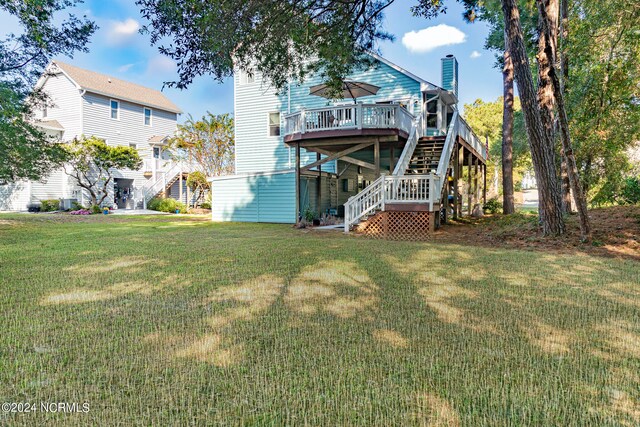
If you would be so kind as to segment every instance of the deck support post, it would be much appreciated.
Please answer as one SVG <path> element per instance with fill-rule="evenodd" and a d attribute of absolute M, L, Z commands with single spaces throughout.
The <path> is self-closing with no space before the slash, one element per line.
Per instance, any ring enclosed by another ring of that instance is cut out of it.
<path fill-rule="evenodd" d="M 296 208 L 295 217 L 295 223 L 297 224 L 299 223 L 301 206 L 300 205 L 300 144 L 298 143 L 295 148 L 295 185 L 296 197 L 295 210 Z"/>
<path fill-rule="evenodd" d="M 470 150 L 467 157 L 468 175 L 467 179 L 468 183 L 468 215 L 471 216 L 472 212 L 473 195 L 472 182 L 472 169 L 473 155 Z"/>
<path fill-rule="evenodd" d="M 458 219 L 458 202 L 459 194 L 458 183 L 460 172 L 460 146 L 456 143 L 454 150 L 454 168 L 453 172 L 454 178 L 453 182 L 454 190 L 453 216 L 453 219 L 456 220 Z"/>
<path fill-rule="evenodd" d="M 322 180 L 322 176 L 321 165 L 320 163 L 317 167 L 318 171 L 318 175 L 316 181 L 316 210 L 319 215 L 323 214 L 322 213 L 321 204 Z M 319 161 L 321 160 L 321 155 L 320 153 L 316 153 L 316 160 Z"/>
<path fill-rule="evenodd" d="M 479 159 L 476 157 L 474 157 L 474 204 L 478 202 L 480 198 L 479 189 L 479 180 L 478 176 L 479 168 Z"/>
<path fill-rule="evenodd" d="M 375 174 L 376 178 L 380 176 L 380 143 L 378 139 L 374 144 L 374 156 Z"/>
<path fill-rule="evenodd" d="M 487 177 L 486 168 L 486 164 L 487 163 L 483 164 L 483 205 L 487 203 Z"/>

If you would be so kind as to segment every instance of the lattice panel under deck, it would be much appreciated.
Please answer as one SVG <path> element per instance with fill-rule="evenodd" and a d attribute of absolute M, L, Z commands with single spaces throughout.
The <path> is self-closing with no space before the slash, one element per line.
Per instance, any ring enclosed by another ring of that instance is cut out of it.
<path fill-rule="evenodd" d="M 355 229 L 356 232 L 372 238 L 383 238 L 395 240 L 424 240 L 428 238 L 433 230 L 434 226 L 435 214 L 432 212 L 392 212 L 380 212 L 359 224 Z"/>

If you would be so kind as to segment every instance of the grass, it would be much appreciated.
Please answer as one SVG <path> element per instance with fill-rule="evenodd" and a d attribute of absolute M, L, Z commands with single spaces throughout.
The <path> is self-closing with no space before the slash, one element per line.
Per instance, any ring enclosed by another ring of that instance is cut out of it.
<path fill-rule="evenodd" d="M 191 218 L 32 215 L 1 215 L 0 228 L 0 402 L 89 402 L 89 413 L 0 414 L 0 424 L 42 425 L 49 420 L 64 425 L 433 425 L 600 425 L 638 425 L 640 421 L 640 270 L 636 261 L 574 254 L 555 254 L 451 244 L 374 241 L 327 232 L 305 232 L 280 225 L 216 224 Z"/>

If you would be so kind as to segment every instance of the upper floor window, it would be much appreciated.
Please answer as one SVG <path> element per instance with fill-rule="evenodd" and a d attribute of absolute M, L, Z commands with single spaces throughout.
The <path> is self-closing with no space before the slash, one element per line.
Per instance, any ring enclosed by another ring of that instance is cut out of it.
<path fill-rule="evenodd" d="M 280 113 L 278 112 L 272 112 L 268 113 L 268 136 L 280 136 Z"/>
<path fill-rule="evenodd" d="M 43 107 L 43 118 L 47 118 L 48 116 L 48 108 L 45 104 Z"/>
<path fill-rule="evenodd" d="M 129 143 L 129 147 L 133 149 L 136 149 L 137 151 L 137 144 L 135 143 Z"/>
<path fill-rule="evenodd" d="M 153 158 L 158 159 L 160 159 L 161 155 L 161 152 L 160 147 L 154 146 L 153 149 Z"/>
<path fill-rule="evenodd" d="M 144 125 L 147 126 L 151 126 L 152 114 L 152 110 L 149 108 L 144 107 Z"/>
<path fill-rule="evenodd" d="M 239 80 L 239 84 L 242 85 L 254 83 L 255 80 L 254 75 L 252 70 L 240 70 Z"/>
<path fill-rule="evenodd" d="M 437 117 L 438 109 L 438 102 L 436 99 L 428 100 L 426 107 L 427 119 L 427 127 L 432 128 L 436 128 L 438 121 Z"/>
<path fill-rule="evenodd" d="M 119 101 L 111 100 L 110 103 L 110 115 L 111 119 L 119 119 L 119 105 L 120 107 Z"/>

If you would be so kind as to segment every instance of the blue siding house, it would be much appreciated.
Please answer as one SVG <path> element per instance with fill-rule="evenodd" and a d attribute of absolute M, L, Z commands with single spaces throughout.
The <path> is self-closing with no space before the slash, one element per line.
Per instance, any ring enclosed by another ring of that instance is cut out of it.
<path fill-rule="evenodd" d="M 486 150 L 457 113 L 457 95 L 458 63 L 452 55 L 442 59 L 443 83 L 439 86 L 418 77 L 381 57 L 373 55 L 373 65 L 350 76 L 345 81 L 363 82 L 378 87 L 376 94 L 353 99 L 332 100 L 310 94 L 310 88 L 323 83 L 318 76 L 312 76 L 302 83 L 291 82 L 284 92 L 279 94 L 260 74 L 239 70 L 234 77 L 234 98 L 236 154 L 234 175 L 212 178 L 212 220 L 217 221 L 236 221 L 294 223 L 309 210 L 316 215 L 330 213 L 345 218 L 346 230 L 378 212 L 385 211 L 440 211 L 445 190 L 449 191 L 446 175 L 458 177 L 461 169 L 451 167 L 451 161 L 457 157 L 459 165 L 481 167 L 486 159 Z M 442 176 L 436 176 L 439 163 L 446 163 L 441 169 Z M 456 215 L 460 210 L 454 205 Z"/>

